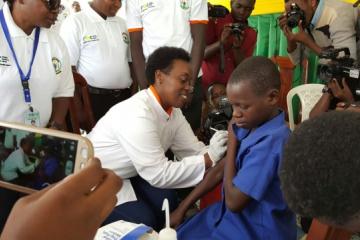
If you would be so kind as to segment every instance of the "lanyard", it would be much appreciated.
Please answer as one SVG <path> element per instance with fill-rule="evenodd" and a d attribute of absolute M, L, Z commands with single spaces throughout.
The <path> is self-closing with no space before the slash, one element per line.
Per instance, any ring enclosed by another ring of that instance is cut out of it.
<path fill-rule="evenodd" d="M 0 22 L 4 33 L 16 64 L 21 80 L 25 101 L 26 103 L 31 104 L 31 98 L 29 86 L 29 81 L 31 74 L 32 67 L 35 57 L 38 46 L 39 41 L 40 29 L 39 27 L 36 28 L 32 56 L 30 63 L 30 66 L 27 75 L 25 76 L 18 62 L 18 60 L 13 46 L 7 25 L 5 21 L 3 10 L 0 10 Z"/>

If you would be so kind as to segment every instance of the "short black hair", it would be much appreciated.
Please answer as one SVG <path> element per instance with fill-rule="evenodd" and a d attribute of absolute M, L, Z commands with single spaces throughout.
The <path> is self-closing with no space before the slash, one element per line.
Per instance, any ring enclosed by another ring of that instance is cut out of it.
<path fill-rule="evenodd" d="M 182 60 L 186 62 L 190 62 L 191 58 L 188 52 L 181 48 L 171 47 L 161 47 L 157 49 L 156 49 L 149 57 L 147 62 L 145 71 L 146 77 L 149 83 L 150 84 L 154 84 L 155 80 L 155 73 L 157 70 L 161 70 L 163 72 L 168 73 L 171 71 L 173 62 L 175 60 Z"/>
<path fill-rule="evenodd" d="M 269 59 L 265 57 L 259 56 L 250 57 L 241 62 L 236 68 L 230 76 L 228 84 L 237 84 L 244 81 L 249 81 L 253 90 L 255 94 L 259 96 L 264 94 L 271 89 L 275 89 L 279 90 L 281 83 L 280 78 L 280 74 L 278 70 L 276 65 Z"/>
<path fill-rule="evenodd" d="M 22 148 L 25 144 L 34 145 L 34 138 L 30 136 L 27 136 L 23 138 L 20 140 L 20 145 Z"/>
<path fill-rule="evenodd" d="M 331 222 L 342 226 L 359 215 L 360 210 L 360 113 L 346 111 L 342 112 L 333 111 L 321 115 L 315 118 L 304 122 L 294 131 L 285 147 L 280 172 L 281 184 L 285 199 L 292 210 L 300 215 L 308 217 L 325 219 Z"/>

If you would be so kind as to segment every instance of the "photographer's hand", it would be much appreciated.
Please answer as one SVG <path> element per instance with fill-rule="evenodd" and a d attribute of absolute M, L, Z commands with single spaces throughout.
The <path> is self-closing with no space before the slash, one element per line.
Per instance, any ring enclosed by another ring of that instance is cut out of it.
<path fill-rule="evenodd" d="M 345 79 L 343 77 L 342 82 L 343 88 L 341 88 L 341 87 L 336 79 L 332 79 L 328 84 L 328 87 L 331 89 L 333 96 L 341 100 L 341 101 L 348 102 L 350 103 L 354 101 L 354 98 L 347 84 Z"/>
<path fill-rule="evenodd" d="M 226 44 L 228 41 L 229 37 L 231 34 L 231 25 L 227 24 L 228 25 L 224 25 L 224 27 L 222 31 L 220 40 L 220 44 L 226 45 Z"/>
<path fill-rule="evenodd" d="M 117 201 L 116 194 L 120 189 L 122 184 L 121 179 L 113 172 L 102 168 L 99 160 L 95 159 L 88 166 L 76 174 L 69 176 L 61 182 L 56 185 L 22 198 L 17 202 L 12 210 L 2 234 L 0 238 L 4 240 L 11 239 L 29 239 L 46 240 L 50 239 L 55 240 L 65 239 L 70 240 L 84 240 L 93 239 L 96 232 L 104 220 L 112 210 Z"/>
<path fill-rule="evenodd" d="M 232 39 L 233 39 L 232 48 L 233 48 L 233 52 L 235 59 L 235 64 L 236 66 L 242 62 L 245 58 L 245 54 L 243 48 L 242 50 L 242 45 L 244 41 L 244 36 L 245 32 L 243 31 L 241 31 L 240 34 L 238 34 L 234 35 Z"/>

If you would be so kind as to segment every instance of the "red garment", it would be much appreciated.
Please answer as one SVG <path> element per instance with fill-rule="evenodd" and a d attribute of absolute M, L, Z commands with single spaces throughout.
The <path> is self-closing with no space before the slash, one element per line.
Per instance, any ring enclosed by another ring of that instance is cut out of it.
<path fill-rule="evenodd" d="M 219 72 L 220 58 L 220 53 L 216 54 L 209 59 L 203 60 L 202 67 L 203 74 L 202 79 L 202 85 L 205 91 L 206 91 L 209 85 L 213 83 L 219 83 L 226 84 L 229 78 L 235 67 L 235 58 L 233 53 L 232 44 L 233 38 L 234 37 L 230 36 L 226 44 L 225 49 L 225 69 L 224 73 Z M 220 40 L 222 31 L 225 24 L 229 24 L 234 22 L 231 13 L 224 18 L 219 18 L 216 20 L 210 20 L 207 27 L 206 38 L 206 44 L 209 45 L 216 42 Z M 257 35 L 256 31 L 252 27 L 247 27 L 244 31 L 244 39 L 241 47 L 241 51 L 245 54 L 246 57 L 252 56 L 255 45 L 256 45 Z"/>

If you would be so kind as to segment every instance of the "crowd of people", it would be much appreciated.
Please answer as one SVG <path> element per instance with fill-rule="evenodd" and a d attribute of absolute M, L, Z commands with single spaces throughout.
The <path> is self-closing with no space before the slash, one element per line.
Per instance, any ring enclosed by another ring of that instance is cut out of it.
<path fill-rule="evenodd" d="M 162 0 L 150 1 L 128 0 L 94 0 L 88 3 L 64 3 L 58 0 L 0 0 L 0 97 L 0 120 L 66 131 L 66 117 L 71 99 L 77 93 L 72 72 L 80 73 L 86 80 L 96 125 L 87 136 L 93 145 L 96 158 L 92 159 L 87 167 L 56 184 L 28 196 L 0 187 L 0 225 L 1 239 L 92 239 L 99 226 L 121 220 L 146 224 L 158 232 L 164 225 L 162 203 L 165 198 L 169 200 L 172 226 L 176 227 L 178 239 L 297 239 L 295 213 L 353 231 L 359 231 L 360 197 L 357 173 L 360 168 L 360 161 L 356 160 L 358 131 L 356 130 L 360 116 L 357 98 L 345 78 L 334 78 L 324 84 L 323 95 L 310 113 L 310 118 L 291 133 L 286 124 L 286 114 L 279 106 L 281 81 L 278 68 L 269 58 L 252 55 L 257 41 L 257 32 L 247 22 L 256 4 L 256 0 L 230 0 L 230 12 L 202 0 Z M 349 48 L 349 58 L 357 60 L 357 37 L 358 9 L 340 0 L 287 0 L 284 12 L 279 18 L 279 26 L 286 37 L 288 56 L 295 65 L 311 51 L 320 56 L 329 49 Z M 37 181 L 32 183 L 33 188 L 42 189 L 44 183 L 53 183 L 65 177 L 64 166 L 66 159 L 59 155 L 59 146 L 49 145 L 43 149 L 36 149 L 33 136 L 11 135 L 0 127 L 0 146 L 1 180 L 21 185 L 23 181 L 22 175 L 38 175 Z M 213 128 L 206 145 L 199 140 L 206 116 L 219 108 L 225 97 L 232 111 L 224 129 Z M 204 209 L 189 219 L 185 218 L 187 212 L 194 203 L 221 183 L 222 187 L 221 200 Z M 177 189 L 193 187 L 188 195 L 179 200 Z M 290 18 L 295 19 L 295 26 L 288 23 Z"/>

